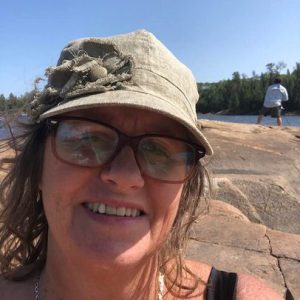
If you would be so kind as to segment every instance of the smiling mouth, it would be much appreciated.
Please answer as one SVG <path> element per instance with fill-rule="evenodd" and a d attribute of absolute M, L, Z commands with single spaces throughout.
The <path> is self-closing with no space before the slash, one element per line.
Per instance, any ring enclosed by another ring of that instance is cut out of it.
<path fill-rule="evenodd" d="M 139 210 L 134 208 L 116 207 L 115 207 L 101 203 L 84 203 L 84 206 L 89 210 L 94 213 L 104 215 L 110 216 L 129 217 L 138 217 L 144 214 L 143 212 Z"/>

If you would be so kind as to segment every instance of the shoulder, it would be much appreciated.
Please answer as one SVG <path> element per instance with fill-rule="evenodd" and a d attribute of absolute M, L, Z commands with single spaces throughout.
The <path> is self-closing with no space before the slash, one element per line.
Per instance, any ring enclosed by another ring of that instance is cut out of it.
<path fill-rule="evenodd" d="M 186 260 L 185 259 L 184 264 L 188 269 L 190 271 L 186 272 L 184 271 L 182 274 L 181 280 L 181 285 L 192 288 L 188 294 L 188 299 L 200 299 L 198 298 L 203 299 L 201 295 L 205 293 L 209 276 L 210 275 L 211 267 L 208 265 L 204 263 L 196 261 Z M 186 291 L 181 295 L 182 298 L 187 299 L 186 289 L 182 289 Z M 192 272 L 192 277 L 191 275 Z"/>
<path fill-rule="evenodd" d="M 20 281 L 14 281 L 8 280 L 0 276 L 0 288 L 1 300 L 10 300 L 14 299 L 23 300 L 32 299 L 33 297 L 33 293 L 34 289 L 33 288 L 33 284 L 32 280 Z"/>
<path fill-rule="evenodd" d="M 251 299 L 260 300 L 282 300 L 283 298 L 278 294 L 265 282 L 261 279 L 257 277 L 249 275 L 239 273 L 237 283 L 236 289 L 237 295 L 236 300 L 247 300 Z M 188 268 L 196 275 L 205 283 L 207 284 L 211 271 L 211 266 L 204 263 L 198 261 L 194 261 L 186 260 L 185 262 Z"/>
<path fill-rule="evenodd" d="M 185 263 L 188 268 L 198 277 L 204 282 L 207 283 L 210 275 L 211 269 L 212 267 L 209 265 L 205 263 L 197 261 L 189 260 L 185 260 Z"/>
<path fill-rule="evenodd" d="M 238 274 L 237 291 L 237 299 L 240 300 L 254 299 L 259 300 L 282 300 L 283 298 L 278 294 L 267 284 L 261 279 L 258 278 L 253 276 L 242 274 Z"/>
<path fill-rule="evenodd" d="M 283 85 L 280 85 L 280 89 L 284 91 L 288 91 L 287 90 Z"/>

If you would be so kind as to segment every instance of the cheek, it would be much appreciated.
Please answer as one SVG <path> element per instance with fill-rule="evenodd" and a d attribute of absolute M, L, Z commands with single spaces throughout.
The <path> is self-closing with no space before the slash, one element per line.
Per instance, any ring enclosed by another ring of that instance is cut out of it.
<path fill-rule="evenodd" d="M 64 208 L 71 205 L 74 198 L 78 190 L 82 188 L 83 182 L 83 177 L 85 176 L 85 172 L 78 172 L 78 168 L 72 166 L 62 162 L 57 159 L 53 154 L 51 148 L 50 139 L 48 139 L 45 148 L 43 169 L 40 188 L 42 192 L 44 205 L 47 215 L 47 210 L 51 209 L 54 211 L 58 211 L 62 212 Z"/>
<path fill-rule="evenodd" d="M 49 139 L 48 139 L 46 143 L 44 158 L 43 169 L 40 189 L 41 187 L 44 208 L 48 223 L 53 224 L 58 224 L 60 219 L 63 219 L 58 216 L 67 210 L 61 209 L 64 204 L 63 198 L 65 193 L 67 193 L 70 185 L 65 182 L 66 175 L 64 169 L 60 168 L 60 164 L 54 156 L 53 156 Z"/>
<path fill-rule="evenodd" d="M 166 210 L 169 208 L 173 208 L 178 206 L 179 204 L 183 188 L 183 184 L 161 184 L 158 186 L 150 188 L 151 192 L 152 190 L 151 195 L 154 200 L 155 205 L 159 206 L 160 207 L 162 211 Z"/>
<path fill-rule="evenodd" d="M 176 217 L 180 201 L 183 188 L 183 184 L 160 184 L 159 186 L 153 187 L 149 190 L 153 191 L 151 193 L 152 204 L 155 218 L 158 220 L 158 224 L 160 224 L 161 229 L 164 233 L 164 234 L 170 230 Z"/>

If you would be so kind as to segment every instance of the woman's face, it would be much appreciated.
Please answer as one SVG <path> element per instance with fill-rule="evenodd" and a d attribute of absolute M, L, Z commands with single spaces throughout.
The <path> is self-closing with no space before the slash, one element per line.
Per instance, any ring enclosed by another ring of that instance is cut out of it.
<path fill-rule="evenodd" d="M 103 267 L 108 267 L 117 264 L 118 266 L 138 263 L 153 253 L 164 239 L 169 231 L 172 225 L 177 212 L 183 185 L 182 183 L 171 184 L 162 182 L 142 176 L 131 148 L 126 145 L 108 165 L 96 168 L 80 167 L 68 164 L 57 159 L 52 153 L 50 138 L 48 138 L 46 144 L 41 185 L 44 207 L 49 226 L 48 249 L 48 256 L 53 251 L 78 260 L 89 261 Z M 137 109 L 117 107 L 90 109 L 69 113 L 68 116 L 77 116 L 101 121 L 111 125 L 123 132 L 131 136 L 149 133 L 165 134 L 178 137 L 186 138 L 186 131 L 180 124 L 157 113 Z M 99 214 L 92 211 L 93 206 L 98 208 L 104 204 L 112 211 L 112 215 Z M 116 216 L 114 210 L 125 211 L 131 216 Z M 134 210 L 141 212 L 141 216 L 134 216 Z"/>

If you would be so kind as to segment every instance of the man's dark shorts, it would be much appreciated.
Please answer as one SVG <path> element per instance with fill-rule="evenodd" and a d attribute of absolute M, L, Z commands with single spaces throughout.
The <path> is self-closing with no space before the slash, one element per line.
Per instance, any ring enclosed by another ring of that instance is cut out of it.
<path fill-rule="evenodd" d="M 280 117 L 281 115 L 281 106 L 276 106 L 278 107 L 264 107 L 260 110 L 260 114 L 265 116 L 269 115 L 274 118 L 276 117 Z"/>

